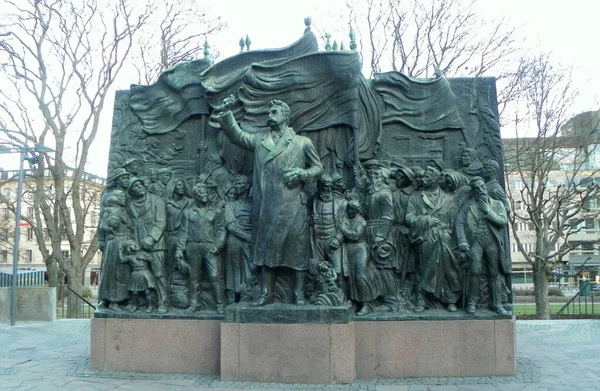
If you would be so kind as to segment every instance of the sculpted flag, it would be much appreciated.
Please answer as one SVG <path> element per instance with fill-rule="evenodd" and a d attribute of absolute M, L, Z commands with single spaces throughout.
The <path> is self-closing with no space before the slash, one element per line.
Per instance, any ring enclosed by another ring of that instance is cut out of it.
<path fill-rule="evenodd" d="M 147 86 L 141 85 L 131 85 L 129 104 L 135 114 L 142 122 L 145 131 L 149 134 L 163 134 L 173 130 L 188 118 L 197 115 L 207 115 L 210 111 L 209 102 L 214 107 L 220 105 L 223 98 L 232 93 L 236 93 L 244 75 L 253 63 L 257 62 L 286 60 L 293 57 L 317 51 L 318 47 L 314 34 L 309 31 L 302 36 L 297 42 L 285 48 L 247 52 L 239 54 L 213 65 L 207 58 L 178 64 L 163 72 L 155 83 Z"/>
<path fill-rule="evenodd" d="M 413 129 L 423 131 L 438 131 L 444 129 L 463 129 L 464 125 L 456 103 L 456 97 L 452 91 L 447 80 L 443 77 L 423 80 L 411 78 L 399 72 L 376 73 L 373 83 L 374 88 L 383 100 L 385 108 L 382 117 L 383 125 L 399 122 L 404 124 Z"/>
<path fill-rule="evenodd" d="M 155 83 L 147 86 L 143 85 L 131 85 L 129 103 L 132 110 L 142 122 L 145 131 L 149 134 L 162 134 L 170 132 L 192 115 L 205 115 L 209 113 L 209 107 L 204 98 L 204 88 L 200 81 L 200 73 L 211 65 L 207 58 L 193 61 L 181 63 L 163 72 Z"/>
<path fill-rule="evenodd" d="M 268 102 L 273 99 L 278 99 L 287 103 L 291 110 L 290 126 L 297 132 L 311 132 L 346 126 L 354 131 L 354 136 L 360 159 L 372 157 L 378 141 L 381 128 L 380 117 L 375 97 L 361 73 L 361 62 L 359 54 L 353 51 L 324 51 L 293 58 L 283 62 L 253 64 L 246 74 L 237 94 L 243 108 L 238 111 L 240 126 L 249 131 L 260 131 L 268 129 L 265 120 L 268 113 Z"/>
<path fill-rule="evenodd" d="M 278 99 L 287 103 L 291 110 L 290 126 L 297 132 L 306 132 L 315 131 L 338 125 L 356 126 L 358 113 L 358 86 L 361 65 L 358 53 L 342 51 L 327 51 L 302 56 L 274 65 L 268 63 L 254 64 L 246 74 L 238 93 L 244 109 L 244 115 L 240 122 L 243 129 L 264 130 L 268 128 L 265 119 L 268 114 L 268 102 L 273 99 Z"/>
<path fill-rule="evenodd" d="M 231 94 L 237 96 L 239 87 L 243 81 L 245 75 L 253 64 L 258 63 L 264 63 L 277 64 L 302 55 L 317 52 L 318 48 L 318 44 L 315 35 L 309 30 L 297 41 L 288 47 L 277 49 L 258 50 L 241 53 L 226 59 L 214 65 L 202 73 L 201 78 L 205 91 L 206 99 L 213 108 L 219 107 L 222 103 L 223 99 Z M 238 121 L 241 114 L 239 105 L 231 108 Z M 218 127 L 217 122 L 211 120 L 210 123 L 213 127 Z"/>

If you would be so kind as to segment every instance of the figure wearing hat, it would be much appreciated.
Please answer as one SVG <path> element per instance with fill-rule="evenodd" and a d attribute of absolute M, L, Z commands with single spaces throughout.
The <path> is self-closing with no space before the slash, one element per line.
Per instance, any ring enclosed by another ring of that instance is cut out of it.
<path fill-rule="evenodd" d="M 392 233 L 392 228 L 394 217 L 392 191 L 385 182 L 381 163 L 376 160 L 368 160 L 364 165 L 367 176 L 367 194 L 365 200 L 365 209 L 367 224 L 366 240 L 371 252 L 371 258 L 380 274 L 382 285 L 383 306 L 379 309 L 392 311 L 397 291 L 394 273 L 394 269 L 397 268 L 394 239 Z"/>
<path fill-rule="evenodd" d="M 133 233 L 133 237 L 139 245 L 140 249 L 150 254 L 150 269 L 156 281 L 158 313 L 165 313 L 168 311 L 167 302 L 165 262 L 165 254 L 164 233 L 166 225 L 166 205 L 164 200 L 160 197 L 147 191 L 146 185 L 142 179 L 134 177 L 130 179 L 129 185 L 127 190 L 130 197 L 127 207 L 132 223 Z"/>
<path fill-rule="evenodd" d="M 406 288 L 405 283 L 409 280 L 413 285 L 416 283 L 414 274 L 416 271 L 415 254 L 411 245 L 409 236 L 410 230 L 406 222 L 406 214 L 410 198 L 415 194 L 415 190 L 413 186 L 414 174 L 410 168 L 399 162 L 392 162 L 393 175 L 396 189 L 393 193 L 394 215 L 394 227 L 393 229 L 397 247 L 397 258 L 398 270 L 400 277 L 401 288 Z M 407 289 L 409 294 L 413 294 L 413 289 Z"/>
<path fill-rule="evenodd" d="M 172 177 L 172 172 L 170 168 L 166 168 L 161 168 L 156 171 L 156 180 L 152 186 L 152 192 L 157 195 L 161 197 L 167 197 L 167 194 L 164 193 Z"/>

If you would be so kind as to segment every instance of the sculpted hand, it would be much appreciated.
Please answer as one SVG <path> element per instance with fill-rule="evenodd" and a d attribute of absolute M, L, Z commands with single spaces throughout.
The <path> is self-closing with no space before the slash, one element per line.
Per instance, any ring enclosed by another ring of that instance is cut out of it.
<path fill-rule="evenodd" d="M 155 242 L 153 238 L 149 236 L 143 239 L 141 245 L 142 250 L 146 250 L 147 251 L 151 250 Z"/>
<path fill-rule="evenodd" d="M 225 111 L 229 110 L 230 106 L 234 103 L 236 99 L 234 95 L 232 94 L 231 94 L 223 100 L 222 110 Z"/>
<path fill-rule="evenodd" d="M 284 172 L 283 181 L 284 185 L 285 185 L 290 189 L 292 189 L 296 187 L 300 184 L 300 180 L 298 176 L 298 174 L 296 170 L 293 169 L 288 171 Z"/>
<path fill-rule="evenodd" d="M 437 218 L 431 218 L 430 222 L 432 227 L 435 227 L 440 225 L 440 220 Z"/>
<path fill-rule="evenodd" d="M 306 182 L 308 179 L 308 173 L 307 171 L 302 169 L 298 169 L 296 172 L 297 174 L 297 178 L 302 182 Z"/>
<path fill-rule="evenodd" d="M 337 238 L 333 238 L 330 242 L 330 247 L 335 250 L 339 248 L 341 244 L 340 242 Z"/>
<path fill-rule="evenodd" d="M 220 248 L 218 247 L 213 247 L 210 251 L 211 254 L 218 254 L 220 252 Z"/>
<path fill-rule="evenodd" d="M 468 252 L 470 248 L 468 244 L 469 243 L 463 242 L 458 244 L 458 249 L 464 252 Z"/>
<path fill-rule="evenodd" d="M 377 245 L 381 245 L 385 242 L 385 238 L 381 236 L 376 236 L 375 241 L 375 242 Z"/>

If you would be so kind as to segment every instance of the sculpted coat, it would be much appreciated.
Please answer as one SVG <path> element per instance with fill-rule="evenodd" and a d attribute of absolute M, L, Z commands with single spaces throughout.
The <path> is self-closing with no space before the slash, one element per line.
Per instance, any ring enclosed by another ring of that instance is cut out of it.
<path fill-rule="evenodd" d="M 460 271 L 452 252 L 453 245 L 450 225 L 452 218 L 452 207 L 453 197 L 438 188 L 434 191 L 417 193 L 410 197 L 406 219 L 411 228 L 411 234 L 413 241 L 420 243 L 421 251 L 419 270 L 420 280 L 419 286 L 421 291 L 430 294 L 442 303 L 447 304 L 457 303 L 461 290 Z M 439 224 L 433 223 L 437 219 Z"/>
<path fill-rule="evenodd" d="M 253 215 L 253 236 L 252 240 L 253 256 L 253 263 L 258 266 L 278 267 L 282 266 L 301 271 L 308 270 L 310 254 L 307 199 L 301 183 L 288 187 L 283 182 L 285 170 L 294 169 L 306 169 L 308 176 L 307 182 L 311 182 L 319 178 L 323 170 L 317 152 L 309 138 L 296 135 L 292 128 L 287 128 L 276 144 L 269 133 L 246 133 L 237 125 L 231 111 L 220 116 L 221 126 L 231 142 L 245 149 L 254 151 L 254 159 L 252 187 Z"/>

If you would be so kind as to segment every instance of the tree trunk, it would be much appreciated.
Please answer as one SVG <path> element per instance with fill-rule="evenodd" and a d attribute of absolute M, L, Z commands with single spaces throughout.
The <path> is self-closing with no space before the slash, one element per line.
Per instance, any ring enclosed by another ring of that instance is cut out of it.
<path fill-rule="evenodd" d="M 67 273 L 67 284 L 76 294 L 68 289 L 64 294 L 68 296 L 67 318 L 83 318 L 83 307 L 86 303 L 77 295 L 81 295 L 83 290 L 83 273 L 76 270 L 69 270 Z"/>
<path fill-rule="evenodd" d="M 540 262 L 533 267 L 533 273 L 534 289 L 536 308 L 536 314 L 543 320 L 549 320 L 550 318 L 549 304 L 547 292 L 548 290 L 548 279 L 545 266 L 543 263 Z"/>
<path fill-rule="evenodd" d="M 59 270 L 58 263 L 56 262 L 54 258 L 51 258 L 45 261 L 47 272 L 48 281 L 49 287 L 57 287 L 59 279 L 58 280 Z"/>

